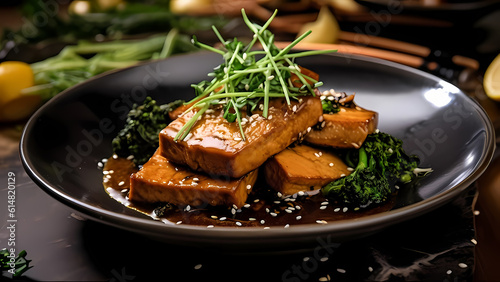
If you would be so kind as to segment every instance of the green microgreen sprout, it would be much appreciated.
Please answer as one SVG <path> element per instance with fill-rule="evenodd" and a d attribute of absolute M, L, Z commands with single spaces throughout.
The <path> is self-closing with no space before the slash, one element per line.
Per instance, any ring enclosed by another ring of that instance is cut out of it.
<path fill-rule="evenodd" d="M 301 73 L 300 67 L 293 61 L 297 58 L 334 52 L 337 50 L 323 50 L 305 51 L 290 53 L 293 47 L 310 34 L 311 31 L 304 33 L 283 49 L 278 48 L 274 42 L 274 34 L 267 29 L 277 14 L 277 9 L 272 15 L 262 26 L 251 22 L 247 16 L 244 9 L 241 9 L 242 16 L 245 23 L 254 34 L 253 38 L 247 45 L 235 38 L 231 40 L 225 40 L 217 29 L 213 27 L 214 32 L 222 45 L 222 50 L 199 42 L 194 35 L 191 43 L 198 47 L 221 55 L 225 62 L 216 67 L 213 72 L 208 74 L 212 81 L 203 81 L 192 86 L 195 90 L 197 97 L 188 103 L 193 105 L 184 112 L 197 111 L 191 118 L 179 131 L 174 140 L 184 140 L 200 116 L 213 105 L 224 105 L 224 118 L 229 122 L 238 122 L 242 140 L 246 140 L 242 124 L 241 110 L 253 111 L 261 101 L 263 103 L 262 116 L 268 119 L 269 109 L 269 99 L 274 98 L 285 98 L 289 106 L 291 99 L 296 99 L 300 96 L 315 95 L 314 88 L 322 86 L 321 82 Z M 304 86 L 295 88 L 290 78 L 294 74 Z M 260 43 L 262 50 L 251 50 L 256 43 Z"/>

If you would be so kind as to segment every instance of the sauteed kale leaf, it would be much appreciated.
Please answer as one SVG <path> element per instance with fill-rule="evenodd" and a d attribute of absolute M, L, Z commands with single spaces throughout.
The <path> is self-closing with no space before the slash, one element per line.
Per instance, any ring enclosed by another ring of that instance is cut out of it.
<path fill-rule="evenodd" d="M 146 163 L 154 153 L 158 147 L 159 141 L 159 133 L 163 128 L 167 126 L 170 121 L 168 113 L 183 103 L 183 101 L 177 101 L 167 104 L 159 105 L 151 97 L 147 97 L 142 105 L 135 104 L 129 113 L 124 127 L 112 141 L 112 146 L 114 153 L 121 157 L 131 157 L 133 161 L 137 166 Z"/>

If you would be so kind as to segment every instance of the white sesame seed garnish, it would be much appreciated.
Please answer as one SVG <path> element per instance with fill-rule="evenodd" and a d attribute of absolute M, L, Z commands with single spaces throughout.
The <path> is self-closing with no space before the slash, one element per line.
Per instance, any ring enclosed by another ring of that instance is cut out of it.
<path fill-rule="evenodd" d="M 310 257 L 304 257 L 303 260 L 305 262 L 309 261 L 310 259 Z"/>
<path fill-rule="evenodd" d="M 283 227 L 285 228 L 289 228 L 289 226 L 291 225 L 287 224 Z"/>
<path fill-rule="evenodd" d="M 199 270 L 202 266 L 202 264 L 198 264 L 194 266 L 194 269 Z"/>
<path fill-rule="evenodd" d="M 261 224 L 265 224 L 265 220 L 261 220 L 260 223 Z"/>
<path fill-rule="evenodd" d="M 242 138 L 240 137 L 236 137 L 232 139 L 235 141 L 242 141 Z"/>
<path fill-rule="evenodd" d="M 319 153 L 314 153 L 315 156 L 319 158 L 320 157 Z"/>
<path fill-rule="evenodd" d="M 302 207 L 297 205 L 296 204 L 295 209 L 300 210 L 301 208 Z"/>
<path fill-rule="evenodd" d="M 211 217 L 212 219 L 216 219 L 219 218 L 215 215 L 212 215 Z"/>
<path fill-rule="evenodd" d="M 184 141 L 185 141 L 189 140 L 192 136 L 193 135 L 190 131 L 190 134 L 189 132 L 183 140 Z"/>
<path fill-rule="evenodd" d="M 347 170 L 350 171 L 354 171 L 354 168 L 350 167 L 347 167 Z"/>
<path fill-rule="evenodd" d="M 183 221 L 179 221 L 175 223 L 178 225 L 182 223 L 182 222 Z"/>
<path fill-rule="evenodd" d="M 318 120 L 318 122 L 323 122 L 324 121 L 324 117 L 321 115 Z"/>
<path fill-rule="evenodd" d="M 305 193 L 303 191 L 299 191 L 298 194 L 299 196 L 303 196 Z"/>
<path fill-rule="evenodd" d="M 265 227 L 262 229 L 266 230 L 270 229 L 270 227 Z"/>
<path fill-rule="evenodd" d="M 321 224 L 327 224 L 327 221 L 323 220 L 316 220 L 316 223 Z"/>
<path fill-rule="evenodd" d="M 128 189 L 123 189 L 122 188 L 121 193 L 125 193 L 128 192 Z"/>
<path fill-rule="evenodd" d="M 264 105 L 262 104 L 261 105 L 260 103 L 259 108 L 261 111 L 264 109 Z"/>
<path fill-rule="evenodd" d="M 226 217 L 222 217 L 218 219 L 221 221 L 223 221 L 227 219 Z"/>
<path fill-rule="evenodd" d="M 461 268 L 467 268 L 468 266 L 468 265 L 464 263 L 460 263 L 457 265 Z"/>
<path fill-rule="evenodd" d="M 337 272 L 342 273 L 346 273 L 346 270 L 339 268 L 337 268 Z"/>
<path fill-rule="evenodd" d="M 190 211 L 191 207 L 190 205 L 187 205 L 185 208 L 186 211 Z"/>
<path fill-rule="evenodd" d="M 332 167 L 334 166 L 334 163 L 329 163 L 329 166 Z"/>
<path fill-rule="evenodd" d="M 292 108 L 292 111 L 295 112 L 297 111 L 297 107 L 295 104 Z"/>
<path fill-rule="evenodd" d="M 247 220 L 252 221 L 256 221 L 256 218 L 250 218 Z"/>
<path fill-rule="evenodd" d="M 277 215 L 277 213 L 273 212 L 271 212 L 270 215 L 274 217 L 278 216 Z"/>
<path fill-rule="evenodd" d="M 271 75 L 267 77 L 268 80 L 272 80 L 276 77 L 273 75 Z"/>
<path fill-rule="evenodd" d="M 452 270 L 447 270 L 446 274 L 448 275 L 452 274 Z"/>
<path fill-rule="evenodd" d="M 296 217 L 296 220 L 299 220 L 303 217 L 299 215 L 299 216 Z"/>
<path fill-rule="evenodd" d="M 480 214 L 480 211 L 478 210 L 474 210 L 473 214 L 477 216 L 478 215 Z"/>
<path fill-rule="evenodd" d="M 320 277 L 318 281 L 323 282 L 329 281 L 331 280 L 327 277 Z"/>
<path fill-rule="evenodd" d="M 269 115 L 268 118 L 268 120 L 272 120 L 273 116 L 271 115 Z"/>
<path fill-rule="evenodd" d="M 244 208 L 249 208 L 250 206 L 250 204 L 246 203 L 248 204 L 243 205 Z"/>
<path fill-rule="evenodd" d="M 373 268 L 370 266 L 369 265 L 368 270 L 369 272 L 373 272 Z"/>
<path fill-rule="evenodd" d="M 327 257 L 323 257 L 319 260 L 322 262 L 326 262 L 329 258 Z"/>
<path fill-rule="evenodd" d="M 334 212 L 339 212 L 340 210 L 340 208 L 336 208 L 335 207 Z"/>
<path fill-rule="evenodd" d="M 234 223 L 238 226 L 242 226 L 242 224 L 243 223 L 239 222 Z"/>
<path fill-rule="evenodd" d="M 199 181 L 199 178 L 196 178 L 196 177 L 191 180 L 195 181 Z"/>
<path fill-rule="evenodd" d="M 393 186 L 396 187 L 394 188 L 399 190 L 401 188 L 397 185 Z"/>
<path fill-rule="evenodd" d="M 267 208 L 265 209 L 266 213 L 269 213 L 271 211 L 269 210 L 271 209 Z"/>
<path fill-rule="evenodd" d="M 292 211 L 294 210 L 286 209 L 285 208 L 285 212 L 290 213 L 294 212 Z"/>
<path fill-rule="evenodd" d="M 471 242 L 475 245 L 477 245 L 477 240 L 473 238 L 472 237 Z"/>
<path fill-rule="evenodd" d="M 246 61 L 247 55 L 247 53 L 243 53 L 242 57 L 244 61 L 245 59 Z"/>
<path fill-rule="evenodd" d="M 250 190 L 252 187 L 249 183 L 246 187 L 247 190 Z"/>
<path fill-rule="evenodd" d="M 282 202 L 278 200 L 274 201 L 273 202 L 273 203 L 278 204 L 280 204 Z"/>
<path fill-rule="evenodd" d="M 231 214 L 235 215 L 236 213 L 236 209 L 234 208 L 231 209 Z"/>
<path fill-rule="evenodd" d="M 327 208 L 327 206 L 321 206 L 320 209 L 323 210 Z"/>
<path fill-rule="evenodd" d="M 342 211 L 345 212 L 349 211 L 348 210 L 348 207 L 344 207 Z"/>
<path fill-rule="evenodd" d="M 256 199 L 252 202 L 256 203 L 260 201 L 260 199 Z M 248 190 L 248 185 L 247 188 Z"/>
<path fill-rule="evenodd" d="M 213 228 L 215 226 L 213 225 L 207 225 L 207 228 Z"/>

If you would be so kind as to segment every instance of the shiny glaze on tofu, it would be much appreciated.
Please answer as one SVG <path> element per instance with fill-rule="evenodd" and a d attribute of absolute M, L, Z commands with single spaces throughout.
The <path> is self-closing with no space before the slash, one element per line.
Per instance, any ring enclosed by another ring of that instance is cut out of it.
<path fill-rule="evenodd" d="M 211 109 L 205 113 L 202 117 L 193 127 L 187 137 L 183 140 L 173 141 L 176 135 L 184 124 L 193 116 L 193 112 L 185 113 L 160 132 L 160 146 L 161 154 L 173 162 L 189 166 L 192 170 L 201 171 L 213 175 L 224 175 L 236 178 L 240 177 L 257 168 L 273 155 L 278 153 L 298 139 L 299 133 L 304 133 L 310 127 L 316 124 L 322 113 L 321 101 L 318 97 L 304 96 L 298 101 L 291 99 L 291 105 L 287 105 L 285 99 L 271 99 L 269 103 L 269 114 L 267 119 L 262 116 L 262 111 L 254 111 L 250 117 L 242 111 L 243 129 L 246 140 L 242 140 L 242 136 L 237 122 L 229 123 L 223 116 L 222 107 Z"/>
<path fill-rule="evenodd" d="M 166 202 L 177 205 L 184 206 L 188 205 L 195 206 L 199 206 L 205 203 L 215 206 L 219 205 L 240 207 L 243 206 L 257 178 L 257 169 L 237 179 L 233 179 L 226 177 L 211 177 L 202 173 L 193 172 L 188 168 L 174 164 L 164 157 L 157 151 L 147 163 L 137 172 L 131 175 L 130 180 L 130 186 L 129 199 L 132 201 L 152 203 L 159 202 Z"/>
<path fill-rule="evenodd" d="M 300 191 L 309 191 L 319 189 L 325 185 L 343 176 L 350 174 L 347 165 L 335 154 L 324 148 L 320 149 L 302 144 L 303 145 L 292 146 L 287 148 L 268 160 L 264 167 L 264 173 L 267 184 L 284 195 L 288 195 L 296 193 Z"/>
<path fill-rule="evenodd" d="M 378 123 L 378 116 L 377 112 L 364 109 L 355 105 L 352 107 L 341 107 L 339 113 L 329 114 L 323 114 L 323 121 L 318 125 L 319 129 L 315 127 L 305 138 L 305 141 L 312 144 L 324 146 L 329 146 L 337 148 L 358 148 L 362 145 L 368 134 L 372 133 L 377 129 Z"/>

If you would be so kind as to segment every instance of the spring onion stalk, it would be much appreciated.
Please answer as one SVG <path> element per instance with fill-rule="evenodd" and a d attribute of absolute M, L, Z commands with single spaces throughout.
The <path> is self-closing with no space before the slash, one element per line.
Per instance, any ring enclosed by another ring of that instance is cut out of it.
<path fill-rule="evenodd" d="M 296 99 L 300 96 L 310 95 L 314 96 L 314 88 L 321 86 L 323 83 L 301 73 L 300 67 L 294 62 L 295 58 L 336 52 L 336 50 L 322 50 L 306 51 L 289 53 L 297 44 L 311 33 L 310 31 L 303 34 L 283 49 L 279 49 L 274 43 L 274 35 L 267 29 L 277 14 L 277 9 L 272 15 L 262 26 L 252 23 L 248 18 L 243 8 L 242 16 L 245 23 L 254 35 L 252 39 L 246 46 L 236 38 L 232 40 L 225 40 L 214 26 L 213 30 L 223 47 L 220 49 L 201 43 L 193 36 L 192 43 L 199 48 L 220 54 L 224 58 L 224 63 L 215 68 L 213 72 L 207 75 L 214 78 L 210 81 L 203 81 L 192 86 L 195 90 L 197 97 L 188 103 L 192 105 L 184 113 L 196 111 L 195 115 L 180 129 L 174 140 L 184 140 L 200 116 L 212 105 L 224 105 L 224 118 L 229 122 L 238 122 L 242 140 L 246 140 L 241 122 L 241 110 L 253 111 L 259 102 L 263 104 L 262 116 L 267 119 L 269 112 L 269 99 L 274 98 L 284 98 L 289 106 L 292 99 Z M 292 74 L 297 76 L 303 87 L 295 87 L 290 78 Z M 251 50 L 258 42 L 263 50 Z"/>

